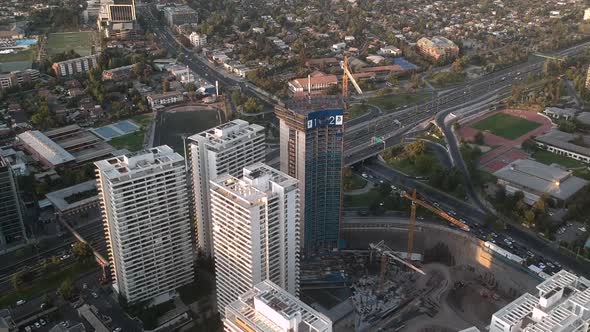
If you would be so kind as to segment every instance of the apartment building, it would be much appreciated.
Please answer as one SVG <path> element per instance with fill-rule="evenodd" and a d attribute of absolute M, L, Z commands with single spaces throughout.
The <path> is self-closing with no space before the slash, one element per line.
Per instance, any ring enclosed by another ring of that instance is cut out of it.
<path fill-rule="evenodd" d="M 151 108 L 154 109 L 164 107 L 164 106 L 180 102 L 184 100 L 184 97 L 182 93 L 177 91 L 171 91 L 158 94 L 152 94 L 147 96 L 147 100 Z"/>
<path fill-rule="evenodd" d="M 224 325 L 225 331 L 232 332 L 255 331 L 296 332 L 332 332 L 332 321 L 327 317 L 309 306 L 270 281 L 266 280 L 255 285 L 252 289 L 245 293 L 225 308 L 225 314 Z"/>
<path fill-rule="evenodd" d="M 7 160 L 0 156 L 0 249 L 4 249 L 9 246 L 26 242 L 26 236 L 23 218 L 23 214 L 17 190 L 17 184 L 11 166 Z"/>
<path fill-rule="evenodd" d="M 437 61 L 440 60 L 444 61 L 450 59 L 457 57 L 459 53 L 459 49 L 457 45 L 453 42 L 445 37 L 440 36 L 436 36 L 429 39 L 424 37 L 417 41 L 417 45 L 419 52 L 423 55 L 431 58 Z"/>
<path fill-rule="evenodd" d="M 265 146 L 264 127 L 237 119 L 191 136 L 187 138 L 187 152 L 189 180 L 192 202 L 192 217 L 195 229 L 196 249 L 207 255 L 212 255 L 212 242 L 209 188 L 209 182 L 225 173 L 235 176 L 242 174 L 244 167 L 265 160 Z"/>
<path fill-rule="evenodd" d="M 115 81 L 124 80 L 128 79 L 133 71 L 133 69 L 134 65 L 127 65 L 129 66 L 124 66 L 115 68 L 108 70 L 104 70 L 102 73 L 102 80 L 104 81 L 111 80 Z"/>
<path fill-rule="evenodd" d="M 298 180 L 262 163 L 256 163 L 243 169 L 243 175 L 239 178 L 225 174 L 210 182 L 211 210 L 215 259 L 217 299 L 218 309 L 223 317 L 226 307 L 252 288 L 256 284 L 268 279 L 295 296 L 299 296 L 300 221 Z"/>
<path fill-rule="evenodd" d="M 185 159 L 167 146 L 160 146 L 127 155 L 112 158 L 96 162 L 98 192 L 105 229 L 113 282 L 112 288 L 130 303 L 149 301 L 153 303 L 160 303 L 173 298 L 177 288 L 193 281 L 193 253 L 191 245 L 189 203 L 186 187 Z"/>
<path fill-rule="evenodd" d="M 302 98 L 292 99 L 284 104 L 276 107 L 275 111 L 280 123 L 280 167 L 283 172 L 300 180 L 301 201 L 303 220 L 303 248 L 305 253 L 312 253 L 319 249 L 331 249 L 337 246 L 340 228 L 342 200 L 342 168 L 344 124 L 344 105 L 340 97 L 332 96 L 317 96 L 310 98 Z"/>
<path fill-rule="evenodd" d="M 201 34 L 194 32 L 193 32 L 189 35 L 189 39 L 191 43 L 194 47 L 204 47 L 207 43 L 207 37 L 205 34 Z"/>
<path fill-rule="evenodd" d="M 59 62 L 53 63 L 52 67 L 57 77 L 65 77 L 73 75 L 77 73 L 85 73 L 98 66 L 98 54 L 93 54 L 95 55 L 91 55 L 72 59 Z"/>
<path fill-rule="evenodd" d="M 0 74 L 0 89 L 4 89 L 17 86 L 21 86 L 22 84 L 35 82 L 39 80 L 40 74 L 38 70 L 34 69 L 28 69 L 20 71 L 15 71 L 8 73 Z"/>
<path fill-rule="evenodd" d="M 189 24 L 198 23 L 198 13 L 193 9 L 186 5 L 176 5 L 174 6 L 168 6 L 163 9 L 165 18 L 168 25 L 172 27 L 181 25 L 185 24 Z"/>

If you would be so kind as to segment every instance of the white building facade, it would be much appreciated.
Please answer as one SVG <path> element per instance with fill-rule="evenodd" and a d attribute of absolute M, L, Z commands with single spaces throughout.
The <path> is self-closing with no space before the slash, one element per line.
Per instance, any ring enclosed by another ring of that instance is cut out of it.
<path fill-rule="evenodd" d="M 225 314 L 224 325 L 225 331 L 232 332 L 255 331 L 298 332 L 332 332 L 332 321 L 327 317 L 304 303 L 270 281 L 266 280 L 256 285 L 225 308 Z"/>
<path fill-rule="evenodd" d="M 538 295 L 536 296 L 526 293 L 495 313 L 492 317 L 489 332 L 576 332 L 587 331 L 590 327 L 590 280 L 575 275 L 569 272 L 562 270 L 537 286 Z"/>
<path fill-rule="evenodd" d="M 209 181 L 214 179 L 223 174 L 227 173 L 234 176 L 240 175 L 244 167 L 265 160 L 265 154 L 264 127 L 241 120 L 235 120 L 188 137 L 186 146 L 188 163 L 189 184 L 192 201 L 192 217 L 195 229 L 195 237 L 197 249 L 206 255 L 212 255 L 212 243 L 209 190 Z"/>
<path fill-rule="evenodd" d="M 157 304 L 173 297 L 176 289 L 193 281 L 193 260 L 190 229 L 189 202 L 186 187 L 185 159 L 167 146 L 160 146 L 126 156 L 120 156 L 96 162 L 97 172 L 97 184 L 106 235 L 113 280 L 113 287 L 115 291 L 125 297 L 128 303 L 135 303 L 153 300 Z"/>
<path fill-rule="evenodd" d="M 213 225 L 213 244 L 215 255 L 217 297 L 218 311 L 223 314 L 226 307 L 252 288 L 256 284 L 268 279 L 296 297 L 299 293 L 300 208 L 298 180 L 264 164 L 258 163 L 243 169 L 243 176 L 238 178 L 225 174 L 211 182 L 211 213 Z"/>
<path fill-rule="evenodd" d="M 195 32 L 193 32 L 189 35 L 189 39 L 191 43 L 194 47 L 204 47 L 207 43 L 207 36 L 204 34 L 199 34 Z"/>

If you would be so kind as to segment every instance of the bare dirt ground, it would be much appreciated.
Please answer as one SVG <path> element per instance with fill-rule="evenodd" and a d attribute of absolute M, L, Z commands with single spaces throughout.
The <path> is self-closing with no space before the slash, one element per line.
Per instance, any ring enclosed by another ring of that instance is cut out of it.
<path fill-rule="evenodd" d="M 476 275 L 460 267 L 450 267 L 436 262 L 423 266 L 427 275 L 420 278 L 415 285 L 418 289 L 427 287 L 428 283 L 439 282 L 438 288 L 425 296 L 427 303 L 433 303 L 437 310 L 433 313 L 420 315 L 406 322 L 401 331 L 414 332 L 438 332 L 455 331 L 474 326 L 484 328 L 489 324 L 492 314 L 508 302 L 501 298 L 497 300 L 483 297 L 479 292 L 485 289 L 484 294 L 494 294 L 494 292 L 486 289 L 479 281 Z"/>

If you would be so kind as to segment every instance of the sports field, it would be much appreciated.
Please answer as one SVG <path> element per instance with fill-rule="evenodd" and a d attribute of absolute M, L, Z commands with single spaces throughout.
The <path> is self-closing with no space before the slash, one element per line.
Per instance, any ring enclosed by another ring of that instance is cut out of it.
<path fill-rule="evenodd" d="M 541 126 L 541 124 L 523 119 L 521 118 L 504 113 L 497 113 L 473 124 L 471 127 L 478 130 L 488 132 L 494 135 L 502 137 L 511 140 L 513 140 Z"/>
<path fill-rule="evenodd" d="M 65 52 L 73 50 L 82 56 L 90 55 L 92 46 L 94 43 L 96 36 L 94 32 L 90 31 L 85 31 L 81 32 L 52 33 L 50 33 L 46 43 L 46 48 L 49 55 Z"/>

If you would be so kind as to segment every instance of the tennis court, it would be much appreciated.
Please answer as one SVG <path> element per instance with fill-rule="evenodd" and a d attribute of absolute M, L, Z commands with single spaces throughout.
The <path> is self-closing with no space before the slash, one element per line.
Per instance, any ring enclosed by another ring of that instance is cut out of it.
<path fill-rule="evenodd" d="M 101 127 L 92 129 L 93 132 L 100 137 L 106 140 L 110 140 L 114 138 L 132 133 L 140 130 L 140 126 L 134 122 L 130 120 L 124 120 L 116 123 L 110 124 L 106 126 Z"/>

